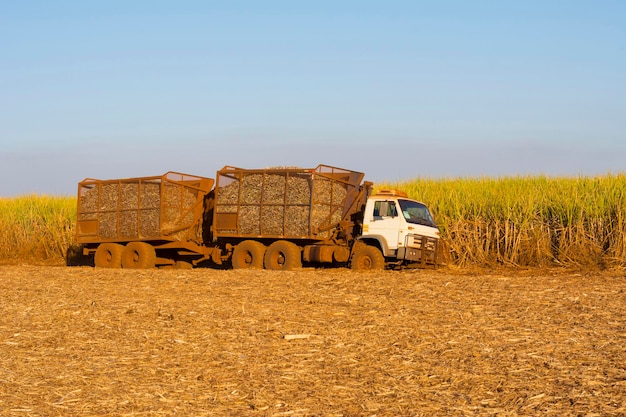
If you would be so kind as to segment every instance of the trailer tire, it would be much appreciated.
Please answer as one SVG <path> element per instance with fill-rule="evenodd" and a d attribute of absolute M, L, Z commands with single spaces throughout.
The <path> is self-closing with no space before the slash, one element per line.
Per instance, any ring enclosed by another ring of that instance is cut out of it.
<path fill-rule="evenodd" d="M 288 241 L 281 240 L 273 243 L 269 246 L 265 254 L 264 261 L 265 268 L 271 270 L 290 270 L 300 268 L 302 267 L 302 258 L 300 248 L 295 244 Z"/>
<path fill-rule="evenodd" d="M 265 245 L 259 242 L 251 240 L 246 240 L 235 246 L 232 257 L 232 265 L 234 269 L 263 269 L 263 262 L 266 249 Z"/>
<path fill-rule="evenodd" d="M 379 249 L 371 245 L 359 244 L 352 256 L 351 263 L 351 269 L 358 271 L 383 270 L 385 266 L 385 261 L 384 257 Z"/>
<path fill-rule="evenodd" d="M 124 250 L 124 246 L 120 244 L 114 243 L 102 243 L 97 247 L 94 257 L 94 261 L 95 267 L 102 268 L 121 268 L 122 262 L 122 254 Z"/>
<path fill-rule="evenodd" d="M 153 246 L 144 242 L 130 242 L 125 247 L 122 254 L 122 267 L 126 269 L 147 269 L 154 268 L 156 263 L 156 252 Z"/>

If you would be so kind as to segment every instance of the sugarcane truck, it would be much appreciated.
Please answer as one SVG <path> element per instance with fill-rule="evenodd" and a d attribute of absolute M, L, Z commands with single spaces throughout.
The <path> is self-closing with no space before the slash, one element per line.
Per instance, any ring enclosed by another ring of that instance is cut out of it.
<path fill-rule="evenodd" d="M 105 268 L 133 268 L 214 266 L 231 267 L 235 269 L 262 268 L 273 270 L 285 270 L 308 266 L 348 266 L 355 270 L 378 270 L 403 267 L 436 267 L 438 255 L 439 231 L 426 205 L 407 197 L 406 193 L 396 190 L 380 190 L 373 192 L 373 183 L 364 180 L 364 173 L 321 164 L 313 169 L 291 168 L 248 169 L 226 166 L 217 172 L 215 179 L 169 171 L 159 176 L 104 180 L 88 178 L 78 184 L 76 240 L 84 257 L 92 257 L 94 266 Z"/>

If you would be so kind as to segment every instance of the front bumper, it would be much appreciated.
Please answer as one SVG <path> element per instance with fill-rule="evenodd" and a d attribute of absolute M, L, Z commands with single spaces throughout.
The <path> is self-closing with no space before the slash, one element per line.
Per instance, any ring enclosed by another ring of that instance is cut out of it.
<path fill-rule="evenodd" d="M 420 235 L 408 235 L 405 240 L 405 246 L 398 248 L 397 258 L 403 260 L 410 262 L 418 262 L 423 264 L 434 265 L 436 264 L 437 255 L 438 239 Z"/>

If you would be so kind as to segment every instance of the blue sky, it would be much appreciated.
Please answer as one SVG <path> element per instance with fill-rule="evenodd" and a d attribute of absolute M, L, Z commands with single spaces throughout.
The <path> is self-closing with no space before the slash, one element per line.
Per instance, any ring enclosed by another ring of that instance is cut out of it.
<path fill-rule="evenodd" d="M 283 165 L 313 167 L 321 163 L 362 171 L 372 181 L 402 180 L 420 176 L 435 177 L 525 175 L 599 175 L 626 171 L 626 1 L 479 1 L 245 1 L 29 1 L 0 2 L 0 197 L 32 193 L 74 194 L 77 182 L 86 177 L 107 178 L 155 175 L 171 170 L 212 177 L 224 164 L 252 168 Z"/>

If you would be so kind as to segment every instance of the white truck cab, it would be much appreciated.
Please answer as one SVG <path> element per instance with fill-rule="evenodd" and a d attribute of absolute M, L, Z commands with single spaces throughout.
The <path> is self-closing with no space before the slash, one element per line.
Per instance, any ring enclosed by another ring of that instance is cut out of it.
<path fill-rule="evenodd" d="M 370 245 L 378 246 L 383 255 L 388 263 L 406 264 L 413 263 L 435 264 L 437 244 L 439 237 L 439 231 L 426 205 L 420 202 L 408 198 L 406 193 L 398 190 L 380 190 L 368 198 L 365 206 L 362 233 L 359 239 Z"/>

